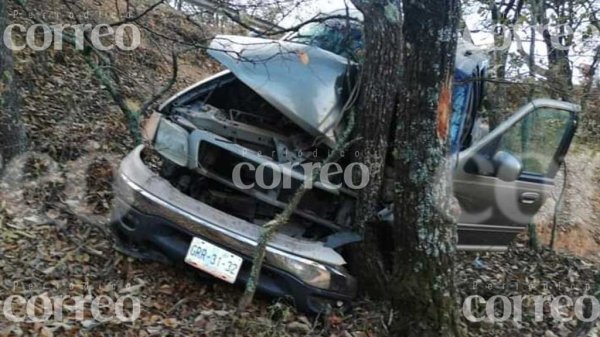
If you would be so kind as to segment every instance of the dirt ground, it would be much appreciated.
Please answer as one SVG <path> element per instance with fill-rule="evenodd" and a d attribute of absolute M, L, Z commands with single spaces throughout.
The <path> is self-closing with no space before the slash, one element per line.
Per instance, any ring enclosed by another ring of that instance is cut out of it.
<path fill-rule="evenodd" d="M 577 138 L 566 159 L 567 169 L 567 182 L 562 202 L 559 206 L 556 226 L 555 247 L 561 251 L 565 251 L 600 262 L 600 151 L 597 145 L 579 143 Z M 546 203 L 534 221 L 537 227 L 540 241 L 545 244 L 549 244 L 557 201 L 564 186 L 564 173 L 562 169 L 556 180 L 556 184 L 551 197 Z"/>

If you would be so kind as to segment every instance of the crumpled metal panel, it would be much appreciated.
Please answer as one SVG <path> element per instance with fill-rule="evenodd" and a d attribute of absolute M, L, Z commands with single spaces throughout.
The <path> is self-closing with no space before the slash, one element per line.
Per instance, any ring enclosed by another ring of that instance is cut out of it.
<path fill-rule="evenodd" d="M 459 38 L 457 42 L 456 60 L 455 65 L 456 72 L 461 72 L 465 74 L 469 75 L 473 74 L 477 67 L 482 68 L 487 68 L 489 61 L 488 57 L 485 51 L 477 47 L 471 43 L 461 38 Z"/>
<path fill-rule="evenodd" d="M 121 163 L 116 181 L 116 192 L 121 200 L 150 216 L 157 216 L 177 224 L 189 232 L 207 239 L 248 256 L 252 256 L 262 231 L 261 227 L 238 218 L 210 206 L 180 192 L 167 181 L 150 170 L 143 162 L 140 156 L 144 145 L 139 145 Z M 319 242 L 291 237 L 277 232 L 269 242 L 267 252 L 267 262 L 282 258 L 275 255 L 290 256 L 323 263 L 333 266 L 341 266 L 347 263 L 339 253 Z"/>
<path fill-rule="evenodd" d="M 340 118 L 341 110 L 344 103 L 342 99 L 342 90 L 349 61 L 345 58 L 316 47 L 282 40 L 278 41 L 260 38 L 239 36 L 219 35 L 211 43 L 208 53 L 230 70 L 242 81 L 291 120 L 315 137 L 323 137 L 326 144 L 331 145 L 336 141 L 334 131 L 335 124 Z"/>

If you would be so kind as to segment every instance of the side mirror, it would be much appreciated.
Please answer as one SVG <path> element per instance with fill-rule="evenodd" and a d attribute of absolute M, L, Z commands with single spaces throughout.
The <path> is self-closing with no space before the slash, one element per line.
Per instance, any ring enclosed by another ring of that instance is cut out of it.
<path fill-rule="evenodd" d="M 496 168 L 496 177 L 502 180 L 507 182 L 511 182 L 517 180 L 520 175 L 522 171 L 522 164 L 520 160 L 512 154 L 508 152 L 504 151 L 499 151 L 494 155 L 493 160 L 494 164 Z"/>

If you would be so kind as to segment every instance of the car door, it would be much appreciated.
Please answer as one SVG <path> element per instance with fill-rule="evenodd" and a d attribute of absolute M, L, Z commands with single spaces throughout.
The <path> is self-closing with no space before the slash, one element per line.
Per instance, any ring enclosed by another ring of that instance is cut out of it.
<path fill-rule="evenodd" d="M 462 211 L 458 221 L 459 241 L 459 249 L 474 250 L 502 250 L 525 228 L 542 206 L 549 195 L 554 185 L 554 179 L 571 143 L 577 124 L 578 105 L 547 99 L 538 99 L 524 106 L 503 123 L 469 148 L 460 152 L 453 180 L 455 194 Z"/>

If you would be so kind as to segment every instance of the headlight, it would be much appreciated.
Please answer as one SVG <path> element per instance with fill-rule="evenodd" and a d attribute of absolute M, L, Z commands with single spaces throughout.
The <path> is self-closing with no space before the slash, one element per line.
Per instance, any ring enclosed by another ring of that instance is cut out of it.
<path fill-rule="evenodd" d="M 274 267 L 285 270 L 298 277 L 303 281 L 314 287 L 351 296 L 355 295 L 357 286 L 355 278 L 348 273 L 342 266 L 338 267 L 328 266 L 312 261 L 301 258 L 287 256 L 284 254 L 273 254 L 268 256 L 267 263 Z"/>
<path fill-rule="evenodd" d="M 278 255 L 272 254 L 270 263 L 274 266 L 283 269 L 297 276 L 305 282 L 318 288 L 325 289 L 329 289 L 331 282 L 331 274 L 325 266 L 308 260 L 300 261 L 294 258 L 290 258 L 283 255 Z"/>
<path fill-rule="evenodd" d="M 182 127 L 163 118 L 161 118 L 156 133 L 154 140 L 154 147 L 161 155 L 175 163 L 182 166 L 187 166 L 188 160 L 188 139 L 189 133 Z"/>

